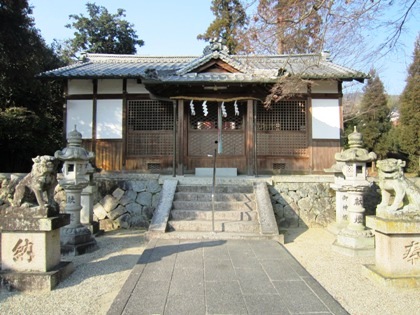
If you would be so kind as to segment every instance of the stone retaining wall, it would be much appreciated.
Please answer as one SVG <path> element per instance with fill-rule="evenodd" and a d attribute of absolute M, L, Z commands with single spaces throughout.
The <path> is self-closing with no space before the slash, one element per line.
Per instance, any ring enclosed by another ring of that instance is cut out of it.
<path fill-rule="evenodd" d="M 161 193 L 162 185 L 159 181 L 159 174 L 132 174 L 116 173 L 114 174 L 94 174 L 98 189 L 94 199 L 94 207 L 95 219 L 99 221 L 102 229 L 107 230 L 119 228 L 125 228 L 148 227 Z M 320 175 L 284 176 L 272 176 L 272 183 L 269 187 L 269 192 L 279 227 L 325 227 L 330 223 L 335 222 L 335 191 L 329 187 L 333 180 L 333 175 Z M 378 186 L 370 179 L 373 183 L 365 198 L 365 208 L 368 215 L 375 213 L 376 206 L 381 200 Z M 6 184 L 10 183 L 10 175 L 0 174 L 0 199 L 12 193 Z M 65 203 L 64 191 L 57 189 L 56 199 L 60 202 L 60 206 L 63 210 Z M 414 177 L 414 182 L 419 186 L 420 180 Z M 0 204 L 6 200 L 0 200 Z M 23 177 L 24 173 L 18 176 Z"/>
<path fill-rule="evenodd" d="M 325 227 L 336 220 L 335 213 L 336 208 L 335 195 L 335 191 L 329 187 L 334 180 L 333 176 L 323 175 L 316 176 L 310 175 L 305 175 L 301 176 L 273 176 L 273 185 L 269 186 L 273 207 L 279 227 L 287 228 L 292 227 Z M 373 183 L 372 187 L 366 192 L 365 205 L 367 214 L 374 214 L 377 205 L 380 201 L 380 196 L 377 191 L 378 187 Z"/>
<path fill-rule="evenodd" d="M 100 229 L 105 230 L 110 230 L 120 228 L 136 228 L 141 227 L 148 228 L 150 222 L 153 216 L 153 213 L 159 200 L 162 187 L 159 183 L 159 175 L 130 174 L 125 176 L 117 175 L 99 175 L 94 177 L 97 184 L 98 191 L 94 201 L 94 220 L 100 221 Z"/>

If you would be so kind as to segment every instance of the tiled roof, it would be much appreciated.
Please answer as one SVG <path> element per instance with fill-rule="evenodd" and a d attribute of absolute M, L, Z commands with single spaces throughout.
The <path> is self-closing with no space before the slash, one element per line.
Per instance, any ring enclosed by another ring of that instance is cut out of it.
<path fill-rule="evenodd" d="M 84 61 L 72 65 L 41 73 L 40 77 L 49 78 L 142 78 L 145 82 L 150 81 L 157 83 L 208 82 L 275 82 L 278 77 L 287 73 L 309 79 L 363 80 L 368 75 L 333 63 L 322 54 L 282 55 L 255 56 L 239 55 L 229 55 L 222 51 L 203 55 L 198 57 L 194 56 L 156 56 L 122 55 L 90 54 L 86 55 Z M 213 59 L 220 59 L 239 71 L 238 73 L 196 73 L 190 72 Z"/>

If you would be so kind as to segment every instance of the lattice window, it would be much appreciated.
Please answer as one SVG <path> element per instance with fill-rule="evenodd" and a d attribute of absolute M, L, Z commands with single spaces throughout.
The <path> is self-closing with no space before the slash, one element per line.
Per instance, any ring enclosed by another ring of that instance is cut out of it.
<path fill-rule="evenodd" d="M 266 110 L 260 103 L 257 108 L 257 151 L 258 155 L 272 155 L 295 156 L 308 156 L 308 145 L 306 103 L 305 101 L 282 101 L 272 105 L 271 109 Z"/>
<path fill-rule="evenodd" d="M 127 102 L 127 154 L 131 156 L 144 156 L 151 155 L 156 156 L 169 155 L 173 155 L 173 119 L 174 115 L 172 103 L 152 100 L 131 100 Z"/>
<path fill-rule="evenodd" d="M 128 102 L 128 130 L 144 131 L 153 130 L 173 130 L 173 108 L 172 103 L 153 100 L 132 100 Z"/>

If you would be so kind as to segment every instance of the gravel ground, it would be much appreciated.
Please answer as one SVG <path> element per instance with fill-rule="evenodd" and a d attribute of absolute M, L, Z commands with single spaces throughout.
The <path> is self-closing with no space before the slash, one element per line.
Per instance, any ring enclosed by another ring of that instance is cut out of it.
<path fill-rule="evenodd" d="M 53 291 L 45 293 L 30 293 L 9 292 L 4 289 L 0 290 L 0 314 L 26 314 L 37 315 L 62 314 L 70 315 L 105 314 L 114 300 L 146 245 L 144 239 L 144 231 L 134 230 L 121 230 L 106 233 L 96 238 L 98 243 L 99 249 L 92 253 L 74 257 L 66 257 L 61 260 L 72 260 L 75 266 L 75 270 L 72 275 L 57 286 Z"/>
<path fill-rule="evenodd" d="M 145 247 L 144 232 L 137 230 L 121 230 L 107 233 L 97 238 L 98 244 L 100 249 L 92 253 L 72 258 L 76 268 L 75 272 L 52 291 L 47 293 L 23 293 L 0 290 L 0 314 L 29 314 L 33 315 L 60 314 L 72 315 L 105 314 L 127 278 L 132 268 Z M 388 314 L 409 315 L 420 314 L 420 289 L 396 289 L 383 287 L 365 278 L 361 274 L 362 265 L 374 263 L 374 258 L 358 258 L 343 256 L 332 251 L 331 245 L 335 237 L 324 229 L 311 229 L 309 230 L 289 230 L 286 234 L 286 247 L 303 266 L 352 314 L 373 314 L 384 315 Z"/>
<path fill-rule="evenodd" d="M 362 265 L 375 263 L 375 257 L 350 257 L 338 254 L 331 250 L 331 244 L 335 241 L 335 236 L 323 229 L 311 229 L 307 230 L 298 230 L 288 231 L 285 236 L 285 247 L 328 292 L 352 315 L 414 315 L 420 314 L 420 289 L 400 289 L 384 287 L 364 277 L 361 273 Z"/>

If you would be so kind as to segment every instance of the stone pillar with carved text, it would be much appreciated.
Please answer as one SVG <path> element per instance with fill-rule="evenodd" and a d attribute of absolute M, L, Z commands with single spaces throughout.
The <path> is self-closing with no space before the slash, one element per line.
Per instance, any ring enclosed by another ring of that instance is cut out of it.
<path fill-rule="evenodd" d="M 365 209 L 363 203 L 364 194 L 371 185 L 367 178 L 366 164 L 376 159 L 376 154 L 363 148 L 363 136 L 355 129 L 348 137 L 350 148 L 334 155 L 336 160 L 342 167 L 342 172 L 344 176 L 344 180 L 340 182 L 340 187 L 336 187 L 340 193 L 340 197 L 346 202 L 347 220 L 347 225 L 337 233 L 333 248 L 337 252 L 350 256 L 374 256 L 375 241 L 373 232 L 365 226 Z"/>
<path fill-rule="evenodd" d="M 328 230 L 334 234 L 338 234 L 341 230 L 347 226 L 348 222 L 348 206 L 347 204 L 348 196 L 341 190 L 345 182 L 345 178 L 343 174 L 343 168 L 346 164 L 342 162 L 337 162 L 330 168 L 323 171 L 334 174 L 334 183 L 330 184 L 330 186 L 336 193 L 336 221 L 328 225 Z"/>
<path fill-rule="evenodd" d="M 63 179 L 59 181 L 60 186 L 66 191 L 66 204 L 64 212 L 70 214 L 70 224 L 61 230 L 61 254 L 78 256 L 97 249 L 97 243 L 91 232 L 86 226 L 81 223 L 81 197 L 82 191 L 89 185 L 89 180 L 86 176 L 90 166 L 89 161 L 94 158 L 93 152 L 89 152 L 82 147 L 82 135 L 77 130 L 75 125 L 75 129 L 68 134 L 68 146 L 62 150 L 55 153 L 56 158 L 64 162 L 62 171 L 63 175 Z"/>

